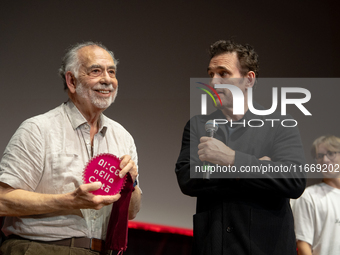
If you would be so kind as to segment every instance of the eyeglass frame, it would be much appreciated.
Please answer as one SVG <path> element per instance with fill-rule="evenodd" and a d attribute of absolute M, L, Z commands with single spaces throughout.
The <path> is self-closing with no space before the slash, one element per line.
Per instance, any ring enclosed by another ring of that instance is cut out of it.
<path fill-rule="evenodd" d="M 323 159 L 325 155 L 326 155 L 329 160 L 334 160 L 336 156 L 337 153 L 340 153 L 340 151 L 327 151 L 327 153 L 326 154 L 318 153 L 316 157 L 314 159 L 317 161 L 319 161 Z M 330 154 L 333 156 L 328 155 Z M 322 158 L 321 156 L 322 154 Z"/>

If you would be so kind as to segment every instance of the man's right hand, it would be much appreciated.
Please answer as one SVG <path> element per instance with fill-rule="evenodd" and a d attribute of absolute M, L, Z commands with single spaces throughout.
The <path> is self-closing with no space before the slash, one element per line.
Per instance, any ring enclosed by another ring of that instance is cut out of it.
<path fill-rule="evenodd" d="M 90 192 L 101 188 L 101 183 L 97 182 L 80 185 L 77 189 L 72 192 L 64 194 L 44 194 L 20 189 L 16 189 L 4 183 L 0 182 L 0 216 L 14 216 L 18 217 L 26 215 L 33 215 L 50 213 L 64 211 L 64 210 L 95 209 L 99 209 L 116 201 L 120 198 L 120 193 L 113 196 L 106 196 L 94 195 Z"/>
<path fill-rule="evenodd" d="M 90 192 L 93 191 L 97 190 L 102 186 L 101 182 L 95 182 L 91 183 L 85 184 L 79 186 L 74 192 L 68 194 L 71 196 L 70 201 L 69 199 L 71 209 L 94 209 L 98 210 L 105 206 L 113 203 L 119 199 L 121 195 L 117 194 L 112 196 L 108 196 L 94 195 Z"/>

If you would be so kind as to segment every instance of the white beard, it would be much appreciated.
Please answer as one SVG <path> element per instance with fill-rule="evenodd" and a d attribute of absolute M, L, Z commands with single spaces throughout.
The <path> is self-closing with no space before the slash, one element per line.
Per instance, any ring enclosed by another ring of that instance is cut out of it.
<path fill-rule="evenodd" d="M 118 86 L 115 90 L 112 85 L 113 84 L 107 85 L 96 84 L 93 88 L 94 90 L 109 89 L 113 91 L 111 92 L 115 94 L 114 95 L 108 98 L 99 97 L 93 90 L 85 86 L 81 83 L 80 82 L 76 88 L 76 93 L 81 97 L 85 99 L 90 99 L 91 103 L 97 107 L 97 108 L 104 109 L 108 108 L 115 100 L 118 92 Z"/>

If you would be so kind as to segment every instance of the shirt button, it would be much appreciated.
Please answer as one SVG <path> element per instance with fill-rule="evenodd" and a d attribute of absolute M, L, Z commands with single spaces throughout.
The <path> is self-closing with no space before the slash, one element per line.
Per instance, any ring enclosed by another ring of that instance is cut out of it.
<path fill-rule="evenodd" d="M 233 227 L 229 227 L 231 226 L 227 227 L 226 231 L 229 233 L 231 233 L 233 231 Z"/>

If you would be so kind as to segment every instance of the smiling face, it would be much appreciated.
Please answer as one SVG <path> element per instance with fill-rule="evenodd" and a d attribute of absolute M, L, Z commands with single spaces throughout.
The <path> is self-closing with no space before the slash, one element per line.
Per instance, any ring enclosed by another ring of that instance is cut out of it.
<path fill-rule="evenodd" d="M 231 53 L 226 53 L 218 55 L 212 58 L 209 64 L 208 69 L 208 74 L 211 79 L 211 85 L 214 86 L 214 84 L 231 84 L 239 87 L 242 91 L 244 95 L 248 86 L 246 80 L 241 74 L 239 61 L 236 52 Z M 225 89 L 217 88 L 216 90 L 220 96 L 222 103 L 222 107 L 217 99 L 217 108 L 221 109 L 226 108 L 233 108 L 233 98 L 231 93 L 229 89 Z"/>
<path fill-rule="evenodd" d="M 88 46 L 81 48 L 78 52 L 79 66 L 78 77 L 75 77 L 73 87 L 69 88 L 70 91 L 74 100 L 81 111 L 91 109 L 103 110 L 109 107 L 113 102 L 117 94 L 118 86 L 118 82 L 116 78 L 116 68 L 112 56 L 105 50 L 97 46 Z"/>

